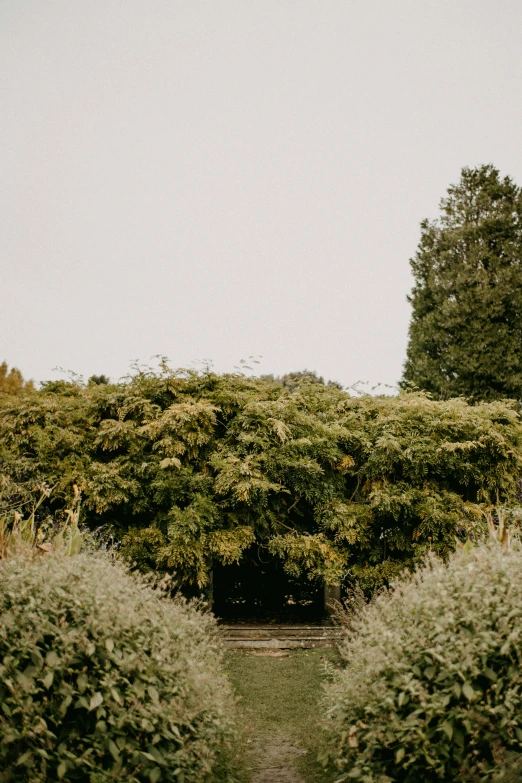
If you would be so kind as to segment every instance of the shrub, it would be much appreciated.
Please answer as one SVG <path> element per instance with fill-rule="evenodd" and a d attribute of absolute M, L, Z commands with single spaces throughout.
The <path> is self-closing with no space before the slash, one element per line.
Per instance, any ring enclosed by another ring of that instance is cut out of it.
<path fill-rule="evenodd" d="M 221 780 L 226 774 L 226 757 L 233 734 L 231 726 L 232 704 L 228 683 L 220 669 L 220 653 L 214 621 L 190 606 L 163 598 L 161 594 L 100 554 L 71 557 L 51 556 L 28 561 L 19 557 L 0 561 L 0 782 L 61 780 L 100 783 L 111 780 L 192 782 Z"/>
<path fill-rule="evenodd" d="M 83 491 L 82 522 L 88 529 L 110 528 L 122 546 L 122 554 L 139 569 L 174 573 L 182 590 L 192 591 L 209 585 L 211 563 L 222 566 L 251 555 L 251 546 L 280 559 L 291 576 L 336 583 L 353 578 L 369 594 L 396 578 L 405 568 L 415 569 L 431 549 L 444 559 L 454 550 L 455 538 L 477 537 L 488 531 L 484 516 L 493 504 L 512 505 L 520 494 L 520 467 L 522 463 L 522 421 L 515 401 L 470 405 L 463 399 L 435 401 L 420 393 L 402 393 L 396 397 L 353 397 L 335 386 L 322 384 L 310 374 L 280 382 L 261 378 L 170 370 L 162 363 L 160 373 L 139 371 L 121 384 L 47 383 L 40 390 L 20 395 L 0 395 L 0 516 L 33 503 L 35 487 L 45 484 L 55 489 L 38 510 L 37 525 L 49 517 L 60 523 L 63 505 L 71 506 L 75 485 Z"/>
<path fill-rule="evenodd" d="M 522 624 L 522 554 L 492 544 L 454 554 L 447 567 L 434 559 L 408 581 L 381 595 L 362 609 L 345 632 L 340 651 L 346 665 L 330 687 L 327 725 L 330 735 L 329 755 L 339 773 L 336 781 L 357 780 L 367 783 L 473 780 L 490 780 L 498 771 L 505 775 L 508 758 L 522 751 Z"/>

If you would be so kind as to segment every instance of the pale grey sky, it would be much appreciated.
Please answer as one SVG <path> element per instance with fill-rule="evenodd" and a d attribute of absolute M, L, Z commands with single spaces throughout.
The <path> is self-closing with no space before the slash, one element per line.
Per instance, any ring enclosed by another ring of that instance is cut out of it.
<path fill-rule="evenodd" d="M 439 199 L 464 166 L 491 162 L 522 184 L 522 0 L 220 0 L 0 0 L 0 262 L 1 266 L 0 357 L 37 380 L 58 376 L 51 369 L 58 364 L 82 374 L 105 373 L 115 378 L 127 373 L 131 360 L 164 353 L 178 367 L 209 358 L 218 370 L 229 370 L 253 353 L 264 357 L 257 371 L 276 374 L 307 368 L 348 385 L 358 380 L 396 384 L 402 373 L 410 310 L 405 298 L 411 286 L 409 262 L 419 240 L 419 221 L 437 214 Z"/>

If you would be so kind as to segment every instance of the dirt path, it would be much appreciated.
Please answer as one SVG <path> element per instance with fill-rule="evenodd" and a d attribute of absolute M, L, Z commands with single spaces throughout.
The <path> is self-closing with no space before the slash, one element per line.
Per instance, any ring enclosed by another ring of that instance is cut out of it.
<path fill-rule="evenodd" d="M 254 747 L 253 752 L 258 769 L 252 777 L 252 783 L 305 783 L 304 779 L 298 774 L 295 764 L 298 759 L 307 752 L 305 749 L 299 748 L 278 737 L 272 737 L 269 742 Z"/>
<path fill-rule="evenodd" d="M 297 773 L 295 762 L 308 751 L 291 744 L 291 738 L 275 734 L 268 738 L 268 742 L 263 744 L 259 743 L 254 744 L 253 751 L 257 769 L 252 778 L 252 783 L 305 783 L 304 779 Z M 281 658 L 289 658 L 289 652 L 268 651 L 255 653 L 252 655 L 260 655 L 264 657 Z"/>
<path fill-rule="evenodd" d="M 239 698 L 245 730 L 251 751 L 250 760 L 245 759 L 245 767 L 250 769 L 248 776 L 249 783 L 329 783 L 331 778 L 326 776 L 316 761 L 319 737 L 318 724 L 325 658 L 333 656 L 331 650 L 293 650 L 285 653 L 273 651 L 269 653 L 237 651 L 228 653 L 227 662 L 229 674 Z"/>

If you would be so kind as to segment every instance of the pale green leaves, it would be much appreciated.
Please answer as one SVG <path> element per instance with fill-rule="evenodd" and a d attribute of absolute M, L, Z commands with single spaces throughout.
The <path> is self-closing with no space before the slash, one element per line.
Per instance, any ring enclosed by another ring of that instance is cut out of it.
<path fill-rule="evenodd" d="M 180 459 L 176 457 L 166 457 L 160 461 L 160 467 L 163 471 L 172 468 L 180 469 L 181 465 Z"/>
<path fill-rule="evenodd" d="M 518 754 L 521 734 L 516 732 L 522 705 L 522 676 L 518 662 L 522 654 L 522 638 L 518 626 L 518 614 L 522 601 L 522 552 L 492 544 L 471 547 L 464 558 L 459 552 L 446 564 L 433 560 L 408 580 L 397 583 L 393 591 L 379 594 L 371 603 L 345 615 L 346 629 L 341 651 L 346 666 L 330 688 L 329 724 L 333 738 L 331 756 L 339 772 L 339 779 L 349 778 L 353 769 L 360 770 L 354 778 L 380 780 L 383 768 L 392 779 L 399 778 L 399 766 L 413 780 L 458 780 L 464 768 L 471 779 L 504 773 L 502 756 L 492 758 L 491 747 L 502 747 Z M 346 739 L 353 726 L 365 726 L 356 749 Z M 390 765 L 390 751 L 394 751 L 394 767 Z"/>
<path fill-rule="evenodd" d="M 100 706 L 103 702 L 104 700 L 103 696 L 100 692 L 96 692 L 92 697 L 89 704 L 89 711 L 91 711 L 95 709 Z"/>
<path fill-rule="evenodd" d="M 176 783 L 183 779 L 196 783 L 219 778 L 214 773 L 217 759 L 231 741 L 234 704 L 228 683 L 222 673 L 213 618 L 179 602 L 167 601 L 143 581 L 133 578 L 122 564 L 98 554 L 69 557 L 47 557 L 28 562 L 15 557 L 2 562 L 0 569 L 0 658 L 4 691 L 0 708 L 0 774 L 18 783 L 54 778 L 60 780 L 95 778 L 100 781 L 125 777 L 123 770 L 139 769 L 140 779 Z"/>

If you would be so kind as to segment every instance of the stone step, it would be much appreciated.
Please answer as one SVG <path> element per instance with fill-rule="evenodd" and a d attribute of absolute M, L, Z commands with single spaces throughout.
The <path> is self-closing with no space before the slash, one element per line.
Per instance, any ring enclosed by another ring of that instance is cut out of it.
<path fill-rule="evenodd" d="M 285 624 L 271 623 L 267 624 L 257 623 L 227 623 L 219 622 L 220 627 L 226 629 L 240 629 L 244 630 L 255 629 L 268 629 L 291 630 L 317 630 L 321 629 L 328 630 L 338 630 L 339 626 L 331 624 L 319 624 L 321 623 L 311 624 L 293 623 Z"/>
<path fill-rule="evenodd" d="M 224 644 L 227 649 L 240 649 L 244 648 L 255 649 L 261 649 L 265 648 L 272 649 L 286 649 L 301 648 L 305 649 L 316 648 L 318 649 L 334 647 L 334 639 L 330 638 L 325 638 L 317 640 L 311 639 L 253 639 L 225 640 Z"/>
<path fill-rule="evenodd" d="M 310 648 L 332 647 L 341 635 L 341 631 L 338 627 L 332 626 L 275 625 L 263 626 L 222 625 L 222 629 L 226 646 L 230 648 L 269 648 L 282 649 L 295 647 Z"/>
<path fill-rule="evenodd" d="M 229 628 L 224 630 L 225 638 L 294 638 L 323 637 L 337 637 L 341 634 L 337 629 L 333 630 L 321 629 L 273 629 L 269 628 L 247 629 L 241 629 Z"/>

